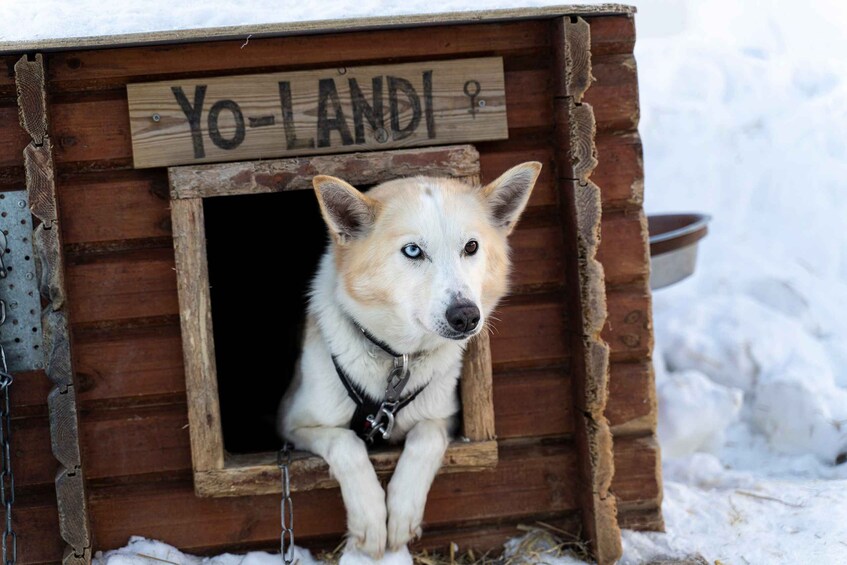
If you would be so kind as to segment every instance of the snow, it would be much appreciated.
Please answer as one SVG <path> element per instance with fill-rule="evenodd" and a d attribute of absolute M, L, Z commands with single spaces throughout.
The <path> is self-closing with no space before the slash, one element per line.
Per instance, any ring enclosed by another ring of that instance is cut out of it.
<path fill-rule="evenodd" d="M 637 46 L 646 178 L 646 207 L 649 213 L 695 211 L 711 214 L 710 235 L 701 242 L 697 273 L 688 280 L 654 294 L 659 435 L 663 451 L 665 533 L 624 532 L 624 563 L 642 563 L 658 557 L 701 555 L 710 563 L 847 563 L 847 429 L 847 297 L 847 93 L 847 2 L 832 2 L 647 0 L 637 1 L 639 38 Z M 309 4 L 263 0 L 195 2 L 113 0 L 104 18 L 98 1 L 6 0 L 0 4 L 0 41 L 22 40 L 276 22 L 547 5 L 561 2 L 496 0 L 423 2 L 362 0 L 325 3 L 316 11 Z M 188 556 L 163 543 L 133 538 L 126 548 L 98 556 L 99 564 L 152 563 L 140 554 L 175 563 L 279 563 L 279 557 L 261 553 L 201 559 Z M 560 565 L 580 562 L 572 557 L 543 556 L 542 562 Z M 509 541 L 506 553 L 521 547 L 523 538 Z M 304 565 L 315 562 L 306 550 L 299 549 Z"/>

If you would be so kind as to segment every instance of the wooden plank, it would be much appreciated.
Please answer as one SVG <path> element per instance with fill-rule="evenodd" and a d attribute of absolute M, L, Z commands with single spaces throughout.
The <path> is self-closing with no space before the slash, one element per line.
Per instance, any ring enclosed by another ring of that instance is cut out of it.
<path fill-rule="evenodd" d="M 151 244 L 160 245 L 161 240 L 171 234 L 166 172 L 162 170 L 102 172 L 70 176 L 60 179 L 57 189 L 64 205 L 61 211 L 63 235 L 66 246 L 76 256 L 87 253 L 101 253 L 120 248 L 143 248 L 149 244 L 137 240 L 151 240 Z M 532 222 L 533 215 L 553 218 L 551 205 L 557 205 L 557 198 L 551 173 L 552 167 L 544 167 L 531 197 L 525 217 L 511 236 L 516 280 L 526 276 L 528 285 L 547 280 L 541 273 L 534 275 L 525 271 L 530 265 L 524 263 L 528 252 L 541 261 L 542 247 L 533 252 L 521 248 L 525 236 L 529 246 L 544 245 L 542 241 L 548 235 L 526 233 L 524 229 L 536 229 Z M 483 154 L 479 157 L 485 183 L 491 181 L 508 168 L 520 163 L 533 160 L 549 162 L 552 158 L 548 144 L 538 144 L 526 149 L 507 149 Z M 535 271 L 544 270 L 544 265 L 537 263 Z M 538 226 L 542 231 L 554 228 Z"/>
<path fill-rule="evenodd" d="M 31 139 L 29 135 L 19 124 L 18 108 L 14 106 L 0 106 L 0 168 L 18 167 L 22 168 L 24 164 L 23 155 L 23 149 L 30 143 Z"/>
<path fill-rule="evenodd" d="M 511 257 L 513 267 L 511 277 L 511 295 L 541 292 L 549 290 L 559 290 L 563 287 L 562 274 L 566 260 L 562 243 L 562 229 L 560 225 L 536 227 L 524 226 L 519 223 L 517 229 L 510 235 Z"/>
<path fill-rule="evenodd" d="M 94 409 L 107 407 L 112 399 L 140 399 L 144 397 L 168 395 L 181 395 L 185 393 L 185 381 L 181 339 L 178 327 L 166 326 L 123 336 L 117 335 L 110 339 L 87 340 L 75 340 L 76 371 L 78 398 L 83 409 Z"/>
<path fill-rule="evenodd" d="M 483 58 L 300 71 L 224 77 L 210 77 L 129 84 L 127 88 L 135 168 L 382 149 L 508 138 L 502 57 Z"/>
<path fill-rule="evenodd" d="M 607 394 L 608 350 L 599 335 L 606 317 L 605 289 L 602 268 L 596 259 L 602 208 L 600 189 L 588 179 L 597 164 L 595 144 L 595 119 L 591 105 L 580 101 L 591 80 L 579 76 L 590 75 L 596 64 L 587 48 L 590 43 L 590 31 L 584 19 L 564 19 L 552 31 L 555 66 L 564 69 L 568 80 L 558 85 L 556 104 L 555 137 L 557 157 L 562 164 L 557 172 L 563 192 L 562 213 L 568 228 L 565 233 L 575 266 L 565 271 L 568 285 L 574 290 L 568 309 L 576 329 L 568 334 L 574 349 L 573 372 L 574 434 L 578 457 L 579 502 L 585 537 L 595 558 L 599 564 L 615 563 L 621 554 L 621 539 L 616 520 L 616 502 L 609 489 L 614 472 L 611 434 L 604 414 Z M 586 93 L 586 98 L 593 92 L 593 88 Z"/>
<path fill-rule="evenodd" d="M 50 428 L 46 417 L 38 417 L 13 421 L 12 447 L 14 455 L 14 468 L 16 485 L 20 488 L 24 488 L 36 485 L 52 485 L 56 475 L 58 464 L 52 455 L 51 448 Z"/>
<path fill-rule="evenodd" d="M 298 190 L 313 190 L 312 179 L 317 174 L 336 176 L 355 186 L 373 184 L 375 177 L 381 182 L 416 175 L 466 177 L 479 175 L 479 154 L 471 144 L 458 146 L 424 148 L 343 155 L 324 155 L 266 161 L 254 161 L 195 166 L 170 167 L 168 174 L 173 198 L 200 198 L 241 194 L 252 194 Z"/>
<path fill-rule="evenodd" d="M 164 170 L 149 173 L 115 174 L 78 177 L 70 181 L 60 180 L 57 189 L 64 205 L 60 211 L 65 245 L 167 237 L 171 235 L 167 180 Z"/>
<path fill-rule="evenodd" d="M 597 132 L 630 132 L 637 130 L 640 114 L 636 62 L 633 55 L 613 55 L 593 60 L 592 73 L 596 80 L 586 93 L 584 101 L 593 107 L 597 125 Z"/>
<path fill-rule="evenodd" d="M 68 270 L 68 279 L 72 321 L 77 325 L 172 314 L 178 313 L 174 263 L 167 250 L 152 250 L 129 254 L 144 260 L 127 260 L 126 255 L 70 266 Z M 561 336 L 571 330 L 562 305 L 546 294 L 530 301 L 520 301 L 514 296 L 505 300 L 498 309 L 492 332 L 492 359 L 496 370 L 547 365 L 560 362 L 569 356 L 569 351 Z"/>
<path fill-rule="evenodd" d="M 39 290 L 44 308 L 42 327 L 46 362 L 45 373 L 54 386 L 48 394 L 51 451 L 60 464 L 54 481 L 57 505 L 60 537 L 67 543 L 65 554 L 81 555 L 83 565 L 89 564 L 91 542 L 84 474 L 79 444 L 79 423 L 73 379 L 73 370 L 65 294 L 64 264 L 60 231 L 57 225 L 58 219 L 52 148 L 48 135 L 47 102 L 42 58 L 38 55 L 33 62 L 24 56 L 14 64 L 14 72 L 22 127 L 30 134 L 31 141 L 23 150 L 28 196 L 31 211 L 38 223 L 32 235 L 40 286 Z"/>
<path fill-rule="evenodd" d="M 65 548 L 65 544 L 60 535 L 58 513 L 55 494 L 51 493 L 35 493 L 18 491 L 13 511 L 14 527 L 17 537 L 17 562 L 22 564 L 39 563 L 49 563 L 53 564 L 61 562 Z"/>
<path fill-rule="evenodd" d="M 194 488 L 198 496 L 209 497 L 234 497 L 267 495 L 281 492 L 280 471 L 277 462 L 277 452 L 260 454 L 227 455 L 224 469 L 194 472 Z M 493 469 L 497 464 L 497 441 L 468 442 L 456 441 L 449 445 L 438 474 L 463 473 Z M 329 467 L 323 459 L 308 452 L 297 452 L 291 456 L 291 492 L 308 492 L 313 490 L 338 488 L 337 481 L 331 476 Z M 370 461 L 379 476 L 386 478 L 390 476 L 400 457 L 400 448 L 369 453 Z"/>
<path fill-rule="evenodd" d="M 514 299 L 507 299 L 494 315 L 499 319 L 492 324 L 491 341 L 492 361 L 495 372 L 517 368 L 542 367 L 561 363 L 571 355 L 568 343 L 561 337 L 572 330 L 563 305 L 555 302 L 519 303 Z"/>
<path fill-rule="evenodd" d="M 654 433 L 656 428 L 658 415 L 652 362 L 647 361 L 630 363 L 614 363 L 610 364 L 609 395 L 606 411 L 606 415 L 612 427 L 612 433 L 616 439 L 628 435 Z"/>
<path fill-rule="evenodd" d="M 635 25 L 633 14 L 615 16 L 591 16 L 584 18 L 589 22 L 591 33 L 591 55 L 596 59 L 612 54 L 629 54 L 633 52 L 636 38 Z"/>
<path fill-rule="evenodd" d="M 43 57 L 40 53 L 35 55 L 34 60 L 30 61 L 26 56 L 22 58 L 14 65 L 20 122 L 22 127 L 29 135 L 36 145 L 42 145 L 47 134 L 47 119 L 46 98 L 43 93 L 44 85 L 44 76 Z"/>
<path fill-rule="evenodd" d="M 572 434 L 574 422 L 571 377 L 567 368 L 553 369 L 555 368 L 529 371 L 514 371 L 498 373 L 494 375 L 494 408 L 497 436 L 501 439 L 528 437 L 563 436 Z"/>
<path fill-rule="evenodd" d="M 476 145 L 480 150 L 480 162 L 482 183 L 486 184 L 494 180 L 505 171 L 518 164 L 529 161 L 538 161 L 544 164 L 527 205 L 527 211 L 533 208 L 557 205 L 558 201 L 552 171 L 553 155 L 548 140 L 521 146 L 511 140 L 504 146 L 493 146 L 489 144 Z"/>
<path fill-rule="evenodd" d="M 648 280 L 650 271 L 648 233 L 646 218 L 642 212 L 630 214 L 604 214 L 601 224 L 601 239 L 597 254 L 597 258 L 603 266 L 607 286 L 641 283 Z"/>
<path fill-rule="evenodd" d="M 104 257 L 69 265 L 67 271 L 67 281 L 71 322 L 75 324 L 140 317 L 176 314 L 179 310 L 176 291 L 177 285 L 173 252 L 169 249 L 155 249 Z"/>
<path fill-rule="evenodd" d="M 154 473 L 185 471 L 191 469 L 191 448 L 189 437 L 187 406 L 180 404 L 171 406 L 144 408 L 130 408 L 99 413 L 87 413 L 84 418 L 81 438 L 86 454 L 87 477 L 92 480 L 126 476 L 136 476 Z"/>
<path fill-rule="evenodd" d="M 172 216 L 180 311 L 188 404 L 189 427 L 191 438 L 193 468 L 196 472 L 222 468 L 224 463 L 223 443 L 217 385 L 208 272 L 202 202 L 200 199 L 172 201 Z"/>
<path fill-rule="evenodd" d="M 123 546 L 129 535 L 141 535 L 166 541 L 187 551 L 201 547 L 210 552 L 235 546 L 279 539 L 278 495 L 224 498 L 201 498 L 194 495 L 190 482 L 170 483 L 166 480 L 131 486 L 93 486 L 91 498 L 94 530 L 100 550 Z M 445 474 L 437 477 L 430 492 L 425 516 L 424 539 L 428 529 L 477 522 L 566 512 L 575 509 L 574 456 L 571 444 L 559 442 L 502 445 L 497 469 L 480 473 Z M 335 536 L 340 539 L 345 529 L 343 504 L 337 489 L 318 489 L 295 494 L 298 539 L 304 540 L 320 536 Z"/>
<path fill-rule="evenodd" d="M 18 372 L 15 376 L 15 385 L 14 394 L 11 398 L 12 411 L 15 417 L 43 416 L 47 413 L 43 409 L 46 403 L 47 396 L 52 386 L 52 382 L 47 377 L 43 369 L 34 371 Z"/>
<path fill-rule="evenodd" d="M 51 121 L 56 148 L 55 158 L 62 171 L 83 171 L 132 167 L 132 150 L 127 100 L 121 92 L 109 92 L 101 96 L 95 95 L 77 96 L 59 100 L 51 105 Z M 525 128 L 550 128 L 551 103 L 548 93 L 549 72 L 545 70 L 519 70 L 505 72 L 505 97 L 510 102 L 507 114 L 509 131 Z"/>
<path fill-rule="evenodd" d="M 492 366 L 489 335 L 487 331 L 483 331 L 469 342 L 465 353 L 460 381 L 460 397 L 462 401 L 463 436 L 474 442 L 483 442 L 495 439 L 495 419 L 493 397 Z"/>
<path fill-rule="evenodd" d="M 425 28 L 434 24 L 485 21 L 502 21 L 546 18 L 563 15 L 581 15 L 588 16 L 634 14 L 635 7 L 622 4 L 606 3 L 607 4 L 505 9 L 371 17 L 351 19 L 306 21 L 196 29 L 67 39 L 63 38 L 33 41 L 0 43 L 0 51 L 57 50 L 83 47 L 115 47 L 123 45 L 153 45 L 224 38 L 237 38 L 240 44 L 244 44 L 244 37 L 255 35 L 259 37 L 266 35 L 294 35 L 307 33 L 345 31 L 364 29 L 421 26 Z"/>
<path fill-rule="evenodd" d="M 615 463 L 616 475 L 612 482 L 612 490 L 620 502 L 619 507 L 622 512 L 637 510 L 644 510 L 660 508 L 662 500 L 660 447 L 657 440 L 653 435 L 642 437 L 628 437 L 615 440 Z"/>
<path fill-rule="evenodd" d="M 650 288 L 646 284 L 631 286 L 610 290 L 608 294 L 608 318 L 603 328 L 602 339 L 608 343 L 611 350 L 611 358 L 612 362 L 627 361 L 638 361 L 649 359 L 653 346 L 652 311 Z"/>
<path fill-rule="evenodd" d="M 167 47 L 133 47 L 110 50 L 81 50 L 82 44 L 73 50 L 50 54 L 49 76 L 52 87 L 58 91 L 121 88 L 130 82 L 187 74 L 200 75 L 244 73 L 251 70 L 270 69 L 284 70 L 323 66 L 332 68 L 340 64 L 367 64 L 386 57 L 388 52 L 395 61 L 454 57 L 466 54 L 504 56 L 511 53 L 544 52 L 549 45 L 545 21 L 529 21 L 501 24 L 433 26 L 428 28 L 353 32 L 310 36 L 306 42 L 302 37 L 253 38 L 243 50 L 245 33 L 235 41 L 207 41 L 201 44 L 185 42 Z M 344 45 L 344 59 L 339 61 L 339 49 Z"/>
<path fill-rule="evenodd" d="M 629 510 L 620 512 L 618 516 L 618 521 L 621 528 L 638 531 L 642 531 L 661 532 L 665 531 L 665 525 L 660 507 L 643 510 Z"/>
<path fill-rule="evenodd" d="M 620 134 L 599 134 L 596 141 L 599 164 L 592 174 L 592 181 L 600 187 L 604 211 L 616 209 L 638 210 L 642 207 L 644 196 L 644 179 L 641 137 L 635 132 Z"/>
<path fill-rule="evenodd" d="M 187 408 L 184 403 L 164 405 L 154 403 L 161 397 L 149 391 L 146 397 L 150 404 L 122 405 L 111 409 L 106 401 L 89 399 L 84 405 L 80 439 L 86 455 L 86 476 L 93 480 L 123 477 L 136 477 L 163 472 L 191 472 Z M 493 391 L 497 434 L 501 439 L 568 435 L 573 431 L 570 380 L 563 370 L 540 369 L 499 374 L 495 376 Z M 25 484 L 39 484 L 53 480 L 55 468 L 49 449 L 49 433 L 44 418 L 34 418 L 21 421 L 15 437 L 20 452 L 16 462 L 20 461 Z M 138 389 L 146 391 L 146 386 L 140 381 L 109 385 L 119 390 L 117 394 L 127 397 Z M 146 347 L 146 355 L 155 355 L 155 350 Z M 185 380 L 181 371 L 178 379 Z"/>
<path fill-rule="evenodd" d="M 584 94 L 591 84 L 592 53 L 590 49 L 591 39 L 591 30 L 587 21 L 583 19 L 575 20 L 571 18 L 555 18 L 553 22 L 553 35 L 557 40 L 553 41 L 554 60 L 558 63 L 553 73 L 553 95 L 558 98 L 571 98 L 575 104 L 581 103 Z M 562 42 L 557 39 L 563 38 Z"/>

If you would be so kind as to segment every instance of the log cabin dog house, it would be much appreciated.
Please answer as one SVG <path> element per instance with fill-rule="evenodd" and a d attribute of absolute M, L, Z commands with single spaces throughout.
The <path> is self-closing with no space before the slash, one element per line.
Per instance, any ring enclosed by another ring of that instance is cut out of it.
<path fill-rule="evenodd" d="M 612 563 L 620 554 L 620 528 L 662 529 L 660 467 L 651 358 L 651 305 L 634 46 L 634 10 L 619 4 L 306 23 L 0 45 L 6 72 L 0 75 L 0 195 L 7 275 L 0 285 L 9 316 L 0 331 L 16 378 L 11 388 L 12 465 L 16 490 L 13 512 L 19 563 L 89 563 L 93 551 L 123 546 L 131 535 L 151 536 L 196 554 L 278 548 L 280 488 L 272 414 L 292 369 L 305 286 L 326 238 L 309 183 L 315 173 L 336 174 L 361 187 L 419 171 L 488 181 L 516 163 L 535 159 L 545 165 L 526 212 L 511 238 L 515 265 L 512 292 L 501 306 L 493 333 L 469 346 L 462 383 L 463 428 L 430 492 L 420 548 L 496 549 L 523 524 L 550 523 L 585 540 L 599 562 Z M 296 452 L 291 468 L 298 544 L 313 548 L 333 547 L 345 530 L 342 500 L 321 459 Z M 389 473 L 397 455 L 390 450 L 372 455 L 377 469 Z M 268 265 L 282 265 L 284 277 L 268 276 Z"/>

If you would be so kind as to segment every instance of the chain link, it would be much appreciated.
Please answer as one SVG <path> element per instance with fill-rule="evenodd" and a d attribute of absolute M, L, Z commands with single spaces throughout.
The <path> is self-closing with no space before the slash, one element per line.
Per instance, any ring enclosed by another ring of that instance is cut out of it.
<path fill-rule="evenodd" d="M 2 560 L 5 565 L 14 565 L 17 560 L 17 539 L 12 522 L 12 509 L 15 499 L 15 489 L 14 476 L 11 465 L 11 423 L 10 390 L 13 378 L 8 369 L 5 352 L 0 344 L 0 500 L 5 510 L 5 526 L 2 536 Z M 5 322 L 6 303 L 0 298 L 0 326 Z"/>
<path fill-rule="evenodd" d="M 290 484 L 289 469 L 291 461 L 291 445 L 286 441 L 278 453 L 278 465 L 281 472 L 282 492 L 282 496 L 280 508 L 281 530 L 280 537 L 280 555 L 286 565 L 291 565 L 294 561 L 294 518 L 293 503 L 290 494 Z"/>

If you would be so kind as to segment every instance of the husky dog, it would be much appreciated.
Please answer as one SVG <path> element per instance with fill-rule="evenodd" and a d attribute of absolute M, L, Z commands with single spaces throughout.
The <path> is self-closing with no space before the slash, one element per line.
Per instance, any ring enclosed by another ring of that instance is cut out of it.
<path fill-rule="evenodd" d="M 293 380 L 280 405 L 278 422 L 281 435 L 296 446 L 324 457 L 340 487 L 347 514 L 348 538 L 346 551 L 379 560 L 387 550 L 404 552 L 407 543 L 419 536 L 428 491 L 441 464 L 459 408 L 457 386 L 466 341 L 484 329 L 492 311 L 507 290 L 510 266 L 507 238 L 524 209 L 542 166 L 530 161 L 512 168 L 483 188 L 448 178 L 418 177 L 388 181 L 363 194 L 342 179 L 319 175 L 312 181 L 331 239 L 312 284 L 302 349 Z M 386 440 L 392 443 L 406 440 L 386 494 L 368 457 L 369 444 Z"/>

